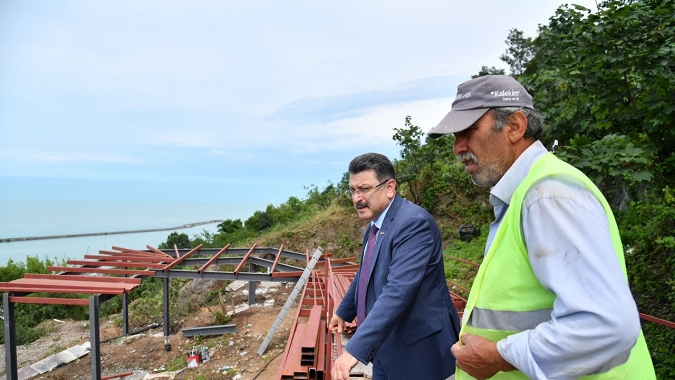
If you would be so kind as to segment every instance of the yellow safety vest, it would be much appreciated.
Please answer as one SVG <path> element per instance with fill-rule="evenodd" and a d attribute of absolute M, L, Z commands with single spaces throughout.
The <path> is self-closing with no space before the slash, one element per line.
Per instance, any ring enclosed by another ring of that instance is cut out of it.
<path fill-rule="evenodd" d="M 614 249 L 625 276 L 626 272 L 622 245 L 617 225 L 608 203 L 594 184 L 580 171 L 549 153 L 538 160 L 514 193 L 507 211 L 473 283 L 464 313 L 461 332 L 479 335 L 496 342 L 510 335 L 530 329 L 550 320 L 555 296 L 540 284 L 533 272 L 521 232 L 521 213 L 523 200 L 529 188 L 536 182 L 549 176 L 561 174 L 571 176 L 584 183 L 601 203 L 607 215 Z M 633 379 L 648 380 L 656 378 L 645 340 L 641 332 L 635 346 L 631 349 L 613 359 L 594 374 L 581 377 L 581 379 Z M 499 372 L 491 379 L 528 379 L 523 372 L 515 370 L 507 372 Z M 457 367 L 456 380 L 475 379 Z"/>

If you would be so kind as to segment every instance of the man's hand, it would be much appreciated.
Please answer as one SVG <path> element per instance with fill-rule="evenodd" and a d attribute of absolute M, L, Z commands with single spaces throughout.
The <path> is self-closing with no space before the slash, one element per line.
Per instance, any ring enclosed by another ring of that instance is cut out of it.
<path fill-rule="evenodd" d="M 507 372 L 515 369 L 511 364 L 504 360 L 498 352 L 496 343 L 482 337 L 465 333 L 461 337 L 460 342 L 455 343 L 452 347 L 451 350 L 456 359 L 457 367 L 479 380 L 488 379 L 495 375 L 499 371 Z"/>
<path fill-rule="evenodd" d="M 344 328 L 344 325 L 345 321 L 336 314 L 334 314 L 329 323 L 329 329 L 334 332 L 339 334 L 343 332 Z"/>
<path fill-rule="evenodd" d="M 348 352 L 344 350 L 341 356 L 334 362 L 333 367 L 331 371 L 331 376 L 333 380 L 350 380 L 350 375 L 351 369 L 357 365 L 359 361 L 355 358 Z"/>

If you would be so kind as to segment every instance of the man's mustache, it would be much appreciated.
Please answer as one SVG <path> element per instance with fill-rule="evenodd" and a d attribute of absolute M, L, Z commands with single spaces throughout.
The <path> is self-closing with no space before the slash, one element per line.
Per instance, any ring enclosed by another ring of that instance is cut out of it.
<path fill-rule="evenodd" d="M 476 156 L 471 152 L 463 152 L 465 153 L 461 153 L 456 156 L 458 161 L 463 164 L 466 165 L 473 164 L 477 164 L 478 160 Z"/>

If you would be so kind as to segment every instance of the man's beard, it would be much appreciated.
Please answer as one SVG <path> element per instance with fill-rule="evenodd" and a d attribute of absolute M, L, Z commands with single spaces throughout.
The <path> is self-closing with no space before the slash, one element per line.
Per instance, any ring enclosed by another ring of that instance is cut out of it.
<path fill-rule="evenodd" d="M 477 167 L 476 173 L 470 173 L 473 183 L 478 186 L 483 187 L 491 187 L 497 184 L 504 174 L 506 170 L 502 166 L 498 160 L 489 165 L 483 165 L 477 158 L 473 152 L 468 151 L 457 155 L 457 158 L 459 162 L 466 166 L 474 163 Z"/>

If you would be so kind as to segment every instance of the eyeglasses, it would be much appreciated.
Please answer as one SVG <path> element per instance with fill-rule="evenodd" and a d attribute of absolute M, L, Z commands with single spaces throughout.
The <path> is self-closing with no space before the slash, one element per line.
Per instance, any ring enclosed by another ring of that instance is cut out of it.
<path fill-rule="evenodd" d="M 370 192 L 388 182 L 391 178 L 384 181 L 373 187 L 365 189 L 361 188 L 359 188 L 352 190 L 350 189 L 346 190 L 344 194 L 349 198 L 352 199 L 354 195 L 363 195 Z"/>

